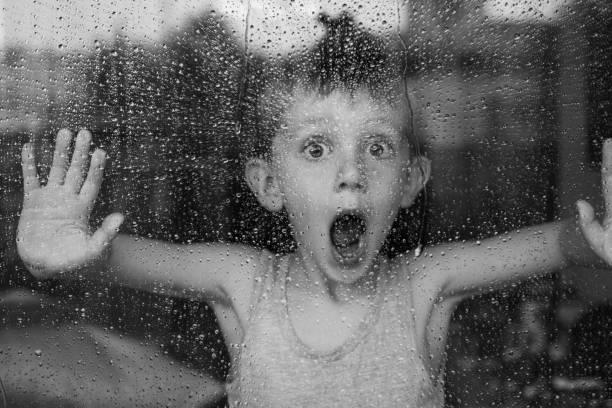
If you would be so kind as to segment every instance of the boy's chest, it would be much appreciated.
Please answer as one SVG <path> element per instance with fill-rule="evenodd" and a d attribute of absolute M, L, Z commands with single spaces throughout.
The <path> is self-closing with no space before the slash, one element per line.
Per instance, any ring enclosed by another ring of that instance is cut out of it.
<path fill-rule="evenodd" d="M 242 400 L 259 401 L 259 406 L 307 406 L 303 403 L 309 400 L 309 406 L 429 406 L 430 401 L 438 401 L 439 393 L 438 387 L 432 384 L 415 343 L 413 327 L 405 319 L 394 301 L 390 299 L 389 303 L 381 303 L 372 315 L 372 308 L 336 309 L 319 304 L 317 313 L 305 308 L 292 313 L 291 321 L 283 319 L 284 304 L 271 302 L 259 308 L 246 335 L 239 357 L 234 362 L 234 384 Z M 325 397 L 321 401 L 313 399 L 317 394 Z"/>
<path fill-rule="evenodd" d="M 294 293 L 289 290 L 286 297 L 281 293 L 271 296 L 263 302 L 273 309 L 274 321 L 284 328 L 283 335 L 288 336 L 308 350 L 323 354 L 337 350 L 348 343 L 357 341 L 376 324 L 381 317 L 386 320 L 382 325 L 403 326 L 409 335 L 412 346 L 419 355 L 426 356 L 427 370 L 434 375 L 438 373 L 442 364 L 449 322 L 455 305 L 453 302 L 436 302 L 436 292 L 426 285 L 427 279 L 419 279 L 419 274 L 411 274 L 405 270 L 394 271 L 396 277 L 384 287 L 379 298 L 350 304 L 339 307 L 331 302 L 327 302 L 307 294 Z M 247 316 L 239 317 L 231 307 L 216 305 L 214 309 L 233 360 L 239 356 L 235 345 L 243 343 L 246 328 L 240 323 L 248 320 Z M 403 276 L 411 276 L 411 279 L 398 279 Z M 383 316 L 378 315 L 382 309 Z"/>
<path fill-rule="evenodd" d="M 307 302 L 306 299 L 301 299 L 300 306 L 292 307 L 287 307 L 286 314 L 288 326 L 293 332 L 297 340 L 309 348 L 318 352 L 327 353 L 337 349 L 359 334 L 358 331 L 363 329 L 364 322 L 371 318 L 374 306 L 366 302 L 357 302 L 352 304 L 339 306 L 328 302 Z M 300 297 L 295 296 L 296 300 Z"/>
<path fill-rule="evenodd" d="M 285 302 L 278 302 L 276 314 L 278 318 L 278 323 L 286 329 L 288 335 L 294 336 L 296 340 L 308 348 L 323 353 L 335 350 L 357 335 L 359 330 L 363 330 L 366 322 L 372 319 L 373 306 L 365 301 L 339 307 L 328 302 L 312 301 L 298 294 L 292 298 L 298 302 L 290 307 Z M 223 333 L 226 345 L 231 356 L 235 357 L 236 345 L 242 343 L 247 329 L 241 322 L 249 320 L 248 316 L 239 317 L 234 309 L 223 304 L 214 304 L 213 309 Z"/>

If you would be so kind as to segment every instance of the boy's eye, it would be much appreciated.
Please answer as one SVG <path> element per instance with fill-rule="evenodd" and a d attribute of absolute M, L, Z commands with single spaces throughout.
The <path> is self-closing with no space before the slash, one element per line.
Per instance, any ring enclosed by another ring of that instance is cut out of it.
<path fill-rule="evenodd" d="M 372 157 L 379 158 L 386 158 L 390 156 L 393 152 L 391 147 L 387 142 L 374 142 L 368 145 L 368 152 Z"/>
<path fill-rule="evenodd" d="M 303 150 L 304 152 L 309 158 L 318 159 L 326 155 L 330 150 L 328 146 L 322 143 L 315 141 L 309 141 L 306 145 Z"/>
<path fill-rule="evenodd" d="M 377 157 L 381 156 L 384 152 L 384 147 L 378 143 L 373 143 L 375 144 L 370 145 L 369 150 L 371 155 L 375 157 Z"/>

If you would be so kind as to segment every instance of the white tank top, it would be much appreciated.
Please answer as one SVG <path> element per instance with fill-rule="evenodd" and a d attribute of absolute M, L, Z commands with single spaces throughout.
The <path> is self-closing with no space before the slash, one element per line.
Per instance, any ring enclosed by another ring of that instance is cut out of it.
<path fill-rule="evenodd" d="M 286 298 L 285 286 L 289 257 L 275 257 L 263 263 L 262 274 L 256 280 L 254 300 L 243 343 L 238 353 L 237 361 L 232 361 L 229 381 L 227 385 L 229 407 L 390 407 L 423 408 L 443 407 L 443 384 L 432 382 L 417 350 L 411 288 L 410 284 L 399 284 L 398 279 L 382 279 L 369 312 L 351 338 L 335 350 L 324 353 L 313 350 L 299 340 L 289 319 Z"/>

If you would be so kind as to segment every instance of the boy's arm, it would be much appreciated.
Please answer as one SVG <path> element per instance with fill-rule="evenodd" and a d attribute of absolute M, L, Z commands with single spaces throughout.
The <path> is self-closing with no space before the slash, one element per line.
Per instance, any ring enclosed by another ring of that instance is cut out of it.
<path fill-rule="evenodd" d="M 609 268 L 612 263 L 612 141 L 607 140 L 603 148 L 602 171 L 602 189 L 605 205 L 605 215 L 601 224 L 596 220 L 591 205 L 582 200 L 577 203 L 578 213 L 578 220 L 557 222 L 526 228 L 520 231 L 507 233 L 484 241 L 441 246 L 434 249 L 430 260 L 435 262 L 437 292 L 444 298 L 469 295 L 477 291 L 493 289 L 514 281 L 545 274 L 562 268 L 571 263 L 592 267 Z"/>
<path fill-rule="evenodd" d="M 497 289 L 512 282 L 553 272 L 565 266 L 567 262 L 559 242 L 565 228 L 561 221 L 527 228 L 519 231 L 506 233 L 486 240 L 437 246 L 424 255 L 429 256 L 425 261 L 426 270 L 434 271 L 431 276 L 425 277 L 435 286 L 431 289 L 442 299 L 468 296 L 475 293 Z"/>
<path fill-rule="evenodd" d="M 67 279 L 83 276 L 89 279 L 126 285 L 134 288 L 186 297 L 200 297 L 229 300 L 229 296 L 238 296 L 249 288 L 256 261 L 249 261 L 260 254 L 253 249 L 241 246 L 217 244 L 178 245 L 136 237 L 122 236 L 115 238 L 124 216 L 117 213 L 107 216 L 97 231 L 92 234 L 89 230 L 89 217 L 101 184 L 106 156 L 102 150 L 96 149 L 92 155 L 89 171 L 85 172 L 92 135 L 87 131 L 79 131 L 70 165 L 68 151 L 72 136 L 69 131 L 63 130 L 58 133 L 53 161 L 47 184 L 40 187 L 31 145 L 25 145 L 22 154 L 22 162 L 24 182 L 24 202 L 18 228 L 17 247 L 24 264 L 33 275 L 42 279 L 60 277 Z"/>
<path fill-rule="evenodd" d="M 100 277 L 104 282 L 111 282 L 146 291 L 178 297 L 227 303 L 234 303 L 243 299 L 249 299 L 252 280 L 261 259 L 261 251 L 243 245 L 218 243 L 176 244 L 121 234 L 112 241 L 112 247 L 106 268 L 102 269 Z"/>

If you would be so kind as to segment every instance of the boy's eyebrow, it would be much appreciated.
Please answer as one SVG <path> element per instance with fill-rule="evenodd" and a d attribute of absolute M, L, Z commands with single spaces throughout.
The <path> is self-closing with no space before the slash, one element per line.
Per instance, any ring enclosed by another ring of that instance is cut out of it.
<path fill-rule="evenodd" d="M 364 125 L 369 126 L 380 126 L 382 125 L 385 129 L 392 130 L 394 129 L 393 126 L 389 125 L 389 118 L 383 115 L 380 116 L 382 117 L 378 118 L 369 119 L 364 122 Z M 305 125 L 314 125 L 326 123 L 330 120 L 324 116 L 311 116 L 301 121 L 300 126 Z"/>
<path fill-rule="evenodd" d="M 307 118 L 303 120 L 299 123 L 299 127 L 306 126 L 323 124 L 328 122 L 327 118 L 320 116 L 313 116 Z"/>
<path fill-rule="evenodd" d="M 380 118 L 378 119 L 372 119 L 365 122 L 364 125 L 367 126 L 375 127 L 381 130 L 395 135 L 399 135 L 400 133 L 395 127 L 390 124 L 386 118 Z"/>

